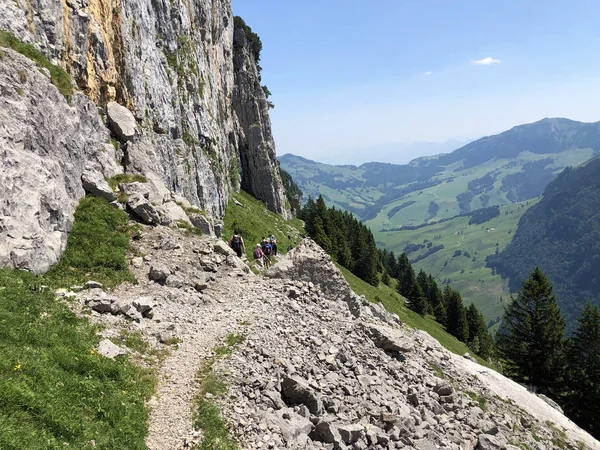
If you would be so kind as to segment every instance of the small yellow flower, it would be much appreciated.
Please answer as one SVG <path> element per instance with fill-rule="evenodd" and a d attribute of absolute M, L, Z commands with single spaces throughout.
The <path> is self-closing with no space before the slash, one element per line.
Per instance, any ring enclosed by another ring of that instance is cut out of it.
<path fill-rule="evenodd" d="M 96 354 L 96 350 L 95 349 L 91 349 L 89 352 L 91 356 L 92 355 Z"/>
<path fill-rule="evenodd" d="M 21 365 L 20 360 L 14 367 L 14 368 L 12 369 L 16 371 L 21 369 Z"/>

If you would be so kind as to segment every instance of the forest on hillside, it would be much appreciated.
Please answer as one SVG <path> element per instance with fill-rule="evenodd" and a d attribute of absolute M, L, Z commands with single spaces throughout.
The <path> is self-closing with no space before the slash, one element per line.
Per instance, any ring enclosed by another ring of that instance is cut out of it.
<path fill-rule="evenodd" d="M 511 291 L 515 292 L 534 267 L 539 266 L 553 284 L 561 310 L 566 317 L 568 329 L 572 329 L 587 299 L 600 306 L 600 159 L 596 158 L 583 166 L 565 169 L 546 189 L 542 200 L 525 213 L 521 219 L 513 239 L 501 253 L 488 257 L 487 265 L 500 275 L 509 278 Z"/>

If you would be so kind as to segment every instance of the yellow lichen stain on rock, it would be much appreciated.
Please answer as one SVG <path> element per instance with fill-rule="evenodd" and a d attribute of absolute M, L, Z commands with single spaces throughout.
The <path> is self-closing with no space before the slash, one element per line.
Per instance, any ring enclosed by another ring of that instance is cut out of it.
<path fill-rule="evenodd" d="M 33 35 L 35 35 L 34 11 L 32 0 L 25 0 L 24 3 L 25 3 L 25 7 L 27 22 L 28 31 Z"/>
<path fill-rule="evenodd" d="M 89 0 L 89 12 L 92 18 L 87 38 L 88 42 L 86 59 L 87 63 L 86 71 L 87 77 L 86 94 L 98 104 L 103 105 L 114 99 L 123 103 L 131 103 L 122 82 L 122 75 L 125 70 L 122 37 L 121 33 L 122 17 L 120 0 Z M 104 54 L 101 62 L 96 59 L 100 56 L 93 53 L 96 49 L 92 44 L 92 36 L 94 32 L 100 34 L 103 45 Z"/>

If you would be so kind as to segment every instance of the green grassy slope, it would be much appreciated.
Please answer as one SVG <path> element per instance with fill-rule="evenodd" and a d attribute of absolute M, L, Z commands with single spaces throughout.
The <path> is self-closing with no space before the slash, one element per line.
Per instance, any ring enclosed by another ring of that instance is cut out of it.
<path fill-rule="evenodd" d="M 235 229 L 239 230 L 244 240 L 246 248 L 246 255 L 249 260 L 253 260 L 253 250 L 262 238 L 274 234 L 278 242 L 278 253 L 286 254 L 289 245 L 295 246 L 301 239 L 300 235 L 303 225 L 301 221 L 297 219 L 286 221 L 279 215 L 268 210 L 264 203 L 243 191 L 233 194 L 233 198 L 241 204 L 241 206 L 230 200 L 225 212 L 222 236 L 224 240 L 229 240 Z"/>
<path fill-rule="evenodd" d="M 104 200 L 86 197 L 81 202 L 76 212 L 74 226 L 63 259 L 48 276 L 36 276 L 24 271 L 0 270 L 0 449 L 32 449 L 94 448 L 107 450 L 120 449 L 145 449 L 148 411 L 144 403 L 154 391 L 155 379 L 150 370 L 143 369 L 132 363 L 127 356 L 112 360 L 102 357 L 94 350 L 99 341 L 98 330 L 84 318 L 77 317 L 66 304 L 56 299 L 52 290 L 44 285 L 59 286 L 94 278 L 112 285 L 132 277 L 123 264 L 129 238 L 126 214 L 115 209 Z"/>
<path fill-rule="evenodd" d="M 398 255 L 402 253 L 407 245 L 425 243 L 423 248 L 407 254 L 412 262 L 427 253 L 429 241 L 433 247 L 443 244 L 444 248 L 413 264 L 416 270 L 421 269 L 433 275 L 438 283 L 449 282 L 451 286 L 462 294 L 466 304 L 474 302 L 488 322 L 502 315 L 505 302 L 509 299 L 510 293 L 507 280 L 492 274 L 492 270 L 484 266 L 487 256 L 503 250 L 513 238 L 520 218 L 526 210 L 538 202 L 538 198 L 518 204 L 507 205 L 500 207 L 500 216 L 482 224 L 468 225 L 470 217 L 458 217 L 441 223 L 428 225 L 418 229 L 389 232 L 374 232 L 377 242 L 385 242 L 386 247 Z M 458 250 L 462 254 L 455 256 Z"/>
<path fill-rule="evenodd" d="M 461 355 L 468 352 L 477 358 L 480 363 L 488 365 L 485 361 L 475 355 L 468 347 L 453 336 L 446 332 L 443 326 L 436 322 L 432 316 L 423 317 L 408 308 L 404 303 L 404 298 L 395 291 L 395 281 L 393 280 L 391 287 L 381 284 L 377 287 L 372 286 L 354 275 L 342 266 L 337 265 L 354 292 L 360 295 L 364 295 L 370 302 L 381 302 L 387 310 L 397 314 L 403 323 L 411 327 L 425 331 L 437 340 L 447 349 L 456 354 Z"/>

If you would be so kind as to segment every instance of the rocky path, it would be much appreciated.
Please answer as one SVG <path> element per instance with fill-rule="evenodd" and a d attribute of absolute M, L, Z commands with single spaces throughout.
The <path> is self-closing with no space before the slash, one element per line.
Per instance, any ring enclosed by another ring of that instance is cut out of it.
<path fill-rule="evenodd" d="M 267 273 L 268 279 L 254 275 L 223 242 L 212 238 L 191 236 L 161 227 L 145 230 L 141 240 L 132 245 L 131 265 L 140 284 L 120 287 L 110 299 L 93 289 L 83 296 L 87 305 L 106 314 L 93 314 L 97 320 L 120 321 L 140 331 L 148 341 L 159 348 L 175 338 L 182 340 L 160 367 L 156 394 L 150 401 L 151 411 L 147 444 L 149 450 L 177 450 L 191 448 L 201 439 L 201 432 L 193 428 L 194 401 L 200 385 L 195 377 L 202 363 L 231 331 L 248 336 L 229 358 L 218 360 L 213 369 L 227 379 L 229 394 L 218 401 L 242 448 L 350 449 L 414 448 L 424 450 L 442 448 L 455 450 L 600 448 L 598 442 L 551 407 L 513 382 L 466 359 L 450 353 L 426 333 L 404 328 L 397 317 L 353 293 L 327 255 L 311 241 L 305 241 Z"/>
<path fill-rule="evenodd" d="M 99 289 L 84 291 L 80 296 L 83 303 L 92 308 L 92 318 L 107 325 L 104 335 L 110 340 L 123 329 L 138 332 L 155 348 L 169 349 L 169 356 L 160 364 L 156 393 L 150 400 L 149 434 L 146 441 L 149 450 L 178 450 L 190 447 L 201 438 L 201 433 L 193 428 L 194 400 L 198 392 L 197 372 L 216 346 L 221 346 L 228 332 L 241 332 L 243 326 L 239 323 L 246 323 L 262 311 L 260 295 L 266 288 L 266 281 L 250 272 L 247 266 L 236 257 L 226 244 L 212 237 L 200 237 L 163 227 L 146 227 L 140 240 L 132 242 L 130 259 L 131 267 L 139 283 L 135 285 L 123 285 L 110 295 Z"/>
<path fill-rule="evenodd" d="M 199 437 L 198 433 L 192 430 L 193 410 L 193 401 L 197 394 L 199 385 L 196 379 L 196 375 L 203 361 L 211 355 L 211 349 L 222 343 L 227 332 L 234 330 L 239 322 L 247 319 L 251 311 L 247 301 L 235 301 L 240 298 L 235 295 L 236 288 L 229 292 L 225 292 L 219 297 L 224 302 L 217 307 L 200 308 L 187 318 L 189 322 L 181 325 L 178 337 L 183 341 L 165 362 L 160 371 L 156 395 L 150 402 L 151 412 L 147 442 L 148 450 L 166 450 L 177 449 Z M 236 283 L 231 287 L 237 287 Z"/>

